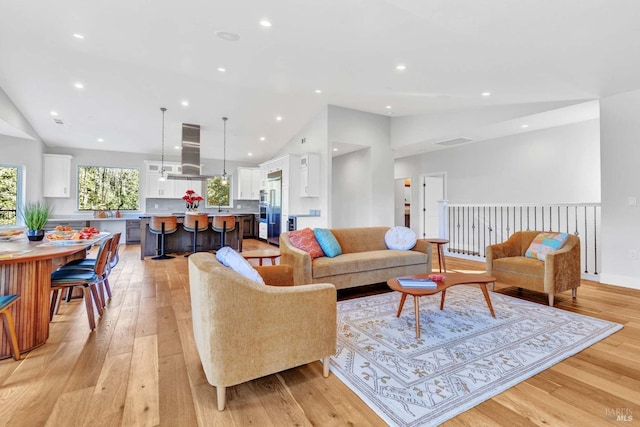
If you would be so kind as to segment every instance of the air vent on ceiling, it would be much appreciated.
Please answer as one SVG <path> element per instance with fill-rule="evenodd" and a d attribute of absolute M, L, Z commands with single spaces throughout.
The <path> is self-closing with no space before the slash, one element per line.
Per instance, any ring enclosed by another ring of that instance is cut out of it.
<path fill-rule="evenodd" d="M 56 124 L 60 125 L 64 125 L 64 123 L 61 119 L 57 118 L 55 118 L 53 119 Z"/>
<path fill-rule="evenodd" d="M 455 138 L 447 140 L 436 142 L 437 145 L 450 146 L 457 145 L 465 143 L 472 141 L 472 139 L 463 137 L 458 137 L 460 138 Z"/>

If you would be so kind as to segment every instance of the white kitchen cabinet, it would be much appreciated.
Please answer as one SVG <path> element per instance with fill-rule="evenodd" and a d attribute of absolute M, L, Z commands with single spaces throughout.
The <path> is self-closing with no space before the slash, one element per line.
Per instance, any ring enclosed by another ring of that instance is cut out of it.
<path fill-rule="evenodd" d="M 259 200 L 259 193 L 261 186 L 261 168 L 254 168 L 238 167 L 238 171 L 237 199 L 242 200 Z"/>
<path fill-rule="evenodd" d="M 74 158 L 69 155 L 43 154 L 43 197 L 70 198 L 71 159 Z"/>
<path fill-rule="evenodd" d="M 148 198 L 181 198 L 184 194 L 183 183 L 178 184 L 181 181 L 166 179 L 163 181 L 160 180 L 161 174 L 162 164 L 157 162 L 146 162 L 146 179 L 145 196 Z M 164 162 L 165 178 L 166 178 L 168 174 L 177 174 L 181 173 L 181 165 L 177 163 L 170 163 Z"/>
<path fill-rule="evenodd" d="M 316 153 L 306 153 L 299 156 L 299 173 L 300 179 L 299 183 L 300 197 L 320 197 L 320 156 Z"/>

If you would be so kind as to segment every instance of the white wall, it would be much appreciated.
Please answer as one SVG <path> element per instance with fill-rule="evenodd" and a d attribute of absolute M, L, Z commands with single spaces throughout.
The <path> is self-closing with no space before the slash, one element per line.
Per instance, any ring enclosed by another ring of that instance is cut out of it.
<path fill-rule="evenodd" d="M 640 121 L 637 116 L 640 109 L 640 90 L 602 99 L 600 103 L 601 111 L 601 148 L 602 182 L 602 256 L 600 281 L 604 283 L 617 284 L 640 289 L 640 260 L 631 258 L 630 251 L 640 252 L 640 205 L 629 205 L 629 197 L 640 198 Z"/>
<path fill-rule="evenodd" d="M 25 202 L 36 201 L 41 199 L 42 189 L 42 162 L 43 144 L 39 141 L 0 135 L 0 163 L 18 166 L 21 166 L 23 171 L 23 194 Z"/>
<path fill-rule="evenodd" d="M 299 197 L 299 191 L 297 186 L 291 186 L 295 189 L 290 196 L 289 203 L 290 201 L 289 211 L 291 215 L 300 214 L 308 214 L 311 209 L 321 211 L 321 217 L 317 227 L 327 227 L 330 221 L 329 208 L 329 180 L 326 178 L 330 175 L 331 161 L 331 157 L 329 149 L 327 131 L 327 107 L 324 107 L 318 114 L 293 137 L 287 143 L 273 158 L 288 154 L 318 153 L 320 156 L 320 197 Z M 298 171 L 290 171 L 291 180 L 299 180 Z"/>
<path fill-rule="evenodd" d="M 339 186 L 346 188 L 353 188 L 353 191 L 343 191 L 331 194 L 332 216 L 331 227 L 375 226 L 382 225 L 392 226 L 394 222 L 394 209 L 393 205 L 394 193 L 393 156 L 390 139 L 390 121 L 388 117 L 335 106 L 329 106 L 328 123 L 328 140 L 330 145 L 334 142 L 353 144 L 369 147 L 366 155 L 359 152 L 347 158 L 334 161 L 333 168 L 337 165 L 340 169 L 332 172 L 332 179 L 336 181 L 331 187 L 335 190 Z M 356 206 L 350 201 L 355 198 L 362 202 Z M 342 170 L 348 162 L 353 171 Z M 347 181 L 353 176 L 354 181 Z"/>
<path fill-rule="evenodd" d="M 476 143 L 471 143 L 452 148 L 399 159 L 395 163 L 395 178 L 411 177 L 413 182 L 419 182 L 419 176 L 426 173 L 447 172 L 447 199 L 452 203 L 569 203 L 600 202 L 599 124 L 597 120 L 589 121 Z M 419 186 L 412 186 L 412 200 L 419 201 Z M 418 218 L 418 203 L 412 203 L 412 218 Z"/>

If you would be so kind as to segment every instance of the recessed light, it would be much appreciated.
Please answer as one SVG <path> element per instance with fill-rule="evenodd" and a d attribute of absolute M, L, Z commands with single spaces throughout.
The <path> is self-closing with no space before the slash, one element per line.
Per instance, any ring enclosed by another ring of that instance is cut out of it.
<path fill-rule="evenodd" d="M 82 89 L 84 88 L 84 84 L 80 82 L 77 82 L 73 85 L 78 89 Z"/>
<path fill-rule="evenodd" d="M 398 64 L 396 67 L 397 70 L 402 71 L 406 70 L 406 66 L 403 64 Z"/>
<path fill-rule="evenodd" d="M 276 119 L 278 121 L 282 121 L 283 117 L 282 119 L 282 116 L 277 116 Z"/>
<path fill-rule="evenodd" d="M 323 90 L 317 89 L 316 88 L 315 93 L 320 94 L 323 92 L 321 91 Z"/>
<path fill-rule="evenodd" d="M 489 92 L 483 92 L 481 95 L 485 97 L 487 97 L 491 96 L 491 93 Z"/>
<path fill-rule="evenodd" d="M 265 19 L 264 19 L 260 21 L 260 25 L 263 27 L 268 28 L 272 26 L 271 22 Z"/>
<path fill-rule="evenodd" d="M 189 102 L 185 100 L 181 102 L 181 105 L 186 107 L 189 106 Z"/>
<path fill-rule="evenodd" d="M 262 141 L 265 141 L 266 138 L 263 136 L 259 138 L 261 142 Z"/>
<path fill-rule="evenodd" d="M 179 150 L 182 148 L 178 145 L 177 145 L 175 146 L 174 147 L 175 150 Z"/>
<path fill-rule="evenodd" d="M 529 127 L 528 124 L 524 124 L 520 127 L 524 128 L 528 128 Z"/>
<path fill-rule="evenodd" d="M 78 39 L 84 39 L 85 37 L 81 34 L 78 33 L 74 33 L 73 36 L 74 37 Z"/>
<path fill-rule="evenodd" d="M 389 109 L 393 108 L 389 105 L 388 105 L 384 108 Z"/>
<path fill-rule="evenodd" d="M 222 67 L 218 67 L 217 69 L 218 71 L 223 73 L 226 72 L 226 68 Z"/>
<path fill-rule="evenodd" d="M 216 36 L 223 40 L 228 41 L 236 41 L 239 39 L 239 35 L 235 33 L 226 31 L 219 31 L 215 32 Z"/>
<path fill-rule="evenodd" d="M 338 151 L 338 148 L 333 148 L 334 153 L 336 151 Z"/>
<path fill-rule="evenodd" d="M 56 111 L 52 111 L 51 110 L 50 115 L 54 116 L 58 116 L 58 113 Z"/>
<path fill-rule="evenodd" d="M 250 152 L 249 151 L 248 156 L 252 156 L 252 153 Z"/>
<path fill-rule="evenodd" d="M 104 142 L 104 139 L 102 138 L 97 138 L 97 141 L 100 142 Z"/>

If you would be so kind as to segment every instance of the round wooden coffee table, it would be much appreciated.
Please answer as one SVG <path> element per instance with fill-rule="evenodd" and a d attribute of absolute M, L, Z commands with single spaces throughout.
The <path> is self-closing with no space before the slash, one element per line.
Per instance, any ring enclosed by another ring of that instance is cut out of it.
<path fill-rule="evenodd" d="M 259 265 L 262 266 L 263 264 L 263 259 L 267 258 L 271 260 L 271 265 L 275 265 L 275 259 L 281 256 L 279 250 L 273 249 L 257 249 L 255 250 L 249 250 L 241 252 L 241 254 L 246 260 L 253 259 L 259 259 Z"/>
<path fill-rule="evenodd" d="M 414 304 L 416 331 L 416 338 L 420 338 L 419 307 L 419 296 L 432 295 L 441 292 L 441 296 L 440 311 L 444 306 L 446 289 L 454 285 L 469 284 L 479 284 L 491 314 L 495 319 L 495 315 L 486 285 L 496 281 L 495 277 L 482 274 L 456 273 L 446 273 L 444 280 L 436 282 L 437 288 L 407 288 L 402 286 L 399 282 L 397 278 L 390 279 L 386 282 L 390 288 L 401 293 L 402 295 L 397 313 L 397 317 L 399 317 L 406 299 L 407 295 L 412 295 L 414 299 Z M 405 276 L 408 278 L 428 278 L 429 274 L 422 274 L 413 276 Z"/>

